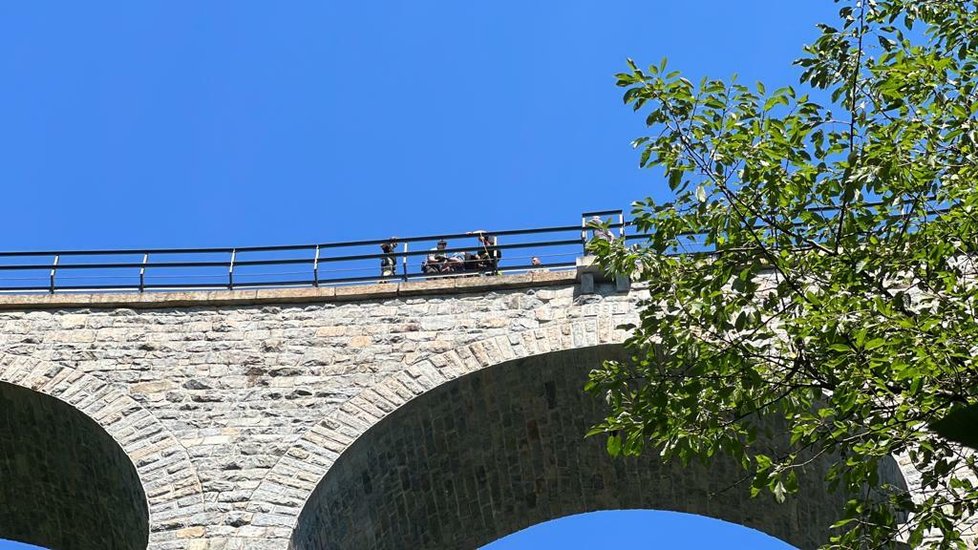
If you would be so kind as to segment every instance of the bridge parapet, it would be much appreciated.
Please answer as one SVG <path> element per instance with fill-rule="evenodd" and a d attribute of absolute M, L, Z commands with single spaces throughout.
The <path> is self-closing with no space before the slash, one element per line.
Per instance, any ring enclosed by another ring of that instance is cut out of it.
<path fill-rule="evenodd" d="M 151 309 L 204 306 L 242 306 L 272 304 L 323 303 L 394 299 L 430 295 L 491 292 L 526 288 L 574 285 L 580 277 L 577 271 L 556 271 L 538 270 L 533 272 L 494 276 L 431 278 L 431 279 L 357 285 L 287 288 L 270 288 L 235 290 L 193 290 L 166 292 L 120 293 L 68 293 L 0 294 L 0 310 L 28 310 L 86 308 L 109 309 L 118 308 Z"/>

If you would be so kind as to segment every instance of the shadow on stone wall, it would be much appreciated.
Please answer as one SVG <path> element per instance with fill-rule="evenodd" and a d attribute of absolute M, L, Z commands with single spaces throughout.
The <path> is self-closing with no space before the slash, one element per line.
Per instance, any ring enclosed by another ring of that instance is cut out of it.
<path fill-rule="evenodd" d="M 621 346 L 609 345 L 546 354 L 508 362 L 463 376 L 416 398 L 372 427 L 342 454 L 307 501 L 292 537 L 291 547 L 296 550 L 347 548 L 474 548 L 534 524 L 564 516 L 598 510 L 627 509 L 661 509 L 698 514 L 749 526 L 802 548 L 814 548 L 826 541 L 826 530 L 842 508 L 843 496 L 828 493 L 823 486 L 824 464 L 814 464 L 814 471 L 802 479 L 800 494 L 780 506 L 766 496 L 750 499 L 744 483 L 731 488 L 744 474 L 738 465 L 718 457 L 707 466 L 663 464 L 654 451 L 637 458 L 613 459 L 606 454 L 604 437 L 584 438 L 583 434 L 603 415 L 605 404 L 582 391 L 588 372 L 602 360 L 621 356 Z"/>
<path fill-rule="evenodd" d="M 87 416 L 60 400 L 11 384 L 0 382 L 0 538 L 22 541 L 55 549 L 87 550 L 130 549 L 146 548 L 148 539 L 148 512 L 145 494 L 132 462 L 111 436 Z"/>

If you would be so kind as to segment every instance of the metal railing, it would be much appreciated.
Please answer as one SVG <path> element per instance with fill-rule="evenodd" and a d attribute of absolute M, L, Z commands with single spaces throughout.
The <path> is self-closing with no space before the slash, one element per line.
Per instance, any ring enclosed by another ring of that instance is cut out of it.
<path fill-rule="evenodd" d="M 468 276 L 485 276 L 541 270 L 572 270 L 595 229 L 589 228 L 589 221 L 594 215 L 623 237 L 626 224 L 621 210 L 584 213 L 579 225 L 459 233 L 397 238 L 397 250 L 389 253 L 377 250 L 392 238 L 299 245 L 210 248 L 190 248 L 0 252 L 0 293 L 205 290 L 210 289 L 249 289 L 269 287 L 306 287 Z M 437 251 L 439 255 L 461 258 L 452 264 L 463 269 L 435 273 L 422 271 L 428 256 L 436 253 L 430 248 L 439 240 L 454 242 L 467 239 L 468 244 L 447 246 Z M 502 257 L 476 259 L 479 251 L 486 248 L 477 238 L 482 232 L 491 236 L 493 253 Z M 383 262 L 394 257 L 395 270 L 384 270 Z"/>
<path fill-rule="evenodd" d="M 619 239 L 626 242 L 651 238 L 649 234 L 625 233 L 634 223 L 625 219 L 622 210 L 584 212 L 578 225 L 432 235 L 396 239 L 398 250 L 375 252 L 393 238 L 300 245 L 217 248 L 179 248 L 136 250 L 89 250 L 0 252 L 0 293 L 204 290 L 211 289 L 250 289 L 268 287 L 309 287 L 469 276 L 485 276 L 546 270 L 569 270 L 574 268 L 578 257 L 587 254 L 587 243 L 594 238 Z M 667 254 L 715 254 L 716 250 L 705 245 L 704 235 L 691 233 L 681 247 L 668 250 Z M 435 254 L 445 256 L 458 255 L 454 270 L 432 273 L 423 269 L 428 257 Z M 456 241 L 467 238 L 472 246 L 446 246 L 437 250 L 429 247 L 440 240 Z M 929 204 L 927 216 L 937 216 L 947 211 L 948 205 Z M 815 213 L 839 210 L 835 205 L 810 209 Z M 479 237 L 483 233 L 491 236 L 490 244 L 481 244 Z M 769 231 L 776 229 L 761 223 L 756 228 Z M 883 203 L 865 203 L 861 206 L 878 207 Z M 893 212 L 894 219 L 906 216 L 903 212 Z"/>

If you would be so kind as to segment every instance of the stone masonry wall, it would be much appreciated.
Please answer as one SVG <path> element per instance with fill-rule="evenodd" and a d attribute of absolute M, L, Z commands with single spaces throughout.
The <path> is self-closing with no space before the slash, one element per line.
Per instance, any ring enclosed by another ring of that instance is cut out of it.
<path fill-rule="evenodd" d="M 435 380 L 431 376 L 406 374 L 413 368 L 449 372 L 453 366 L 432 367 L 430 361 L 493 341 L 531 335 L 536 350 L 566 348 L 581 344 L 622 340 L 614 326 L 633 317 L 637 295 L 605 289 L 594 295 L 576 296 L 572 276 L 545 273 L 488 280 L 380 285 L 347 289 L 318 289 L 262 294 L 222 293 L 210 301 L 179 295 L 113 297 L 99 296 L 7 299 L 0 314 L 0 379 L 59 397 L 97 419 L 132 458 L 144 483 L 150 506 L 150 548 L 285 548 L 299 511 L 330 459 L 304 460 L 302 446 L 316 439 L 315 429 L 361 393 L 392 380 L 402 395 L 382 400 L 387 403 L 413 398 L 412 380 Z M 132 308 L 111 300 L 131 300 Z M 404 384 L 396 383 L 397 376 L 407 376 Z"/>
<path fill-rule="evenodd" d="M 415 398 L 470 373 L 523 358 L 623 342 L 627 334 L 616 326 L 635 321 L 642 290 L 618 291 L 613 284 L 575 285 L 575 273 L 537 273 L 522 275 L 399 283 L 352 287 L 186 293 L 0 296 L 0 380 L 57 398 L 104 429 L 132 461 L 143 487 L 149 509 L 149 548 L 156 550 L 285 550 L 307 500 L 342 453 L 371 428 Z M 919 487 L 918 479 L 902 459 L 903 474 L 911 488 Z"/>

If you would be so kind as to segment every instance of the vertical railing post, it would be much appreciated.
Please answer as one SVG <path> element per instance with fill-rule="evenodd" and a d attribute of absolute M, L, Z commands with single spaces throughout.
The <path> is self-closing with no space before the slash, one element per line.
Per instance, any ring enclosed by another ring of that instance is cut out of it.
<path fill-rule="evenodd" d="M 50 271 L 49 292 L 53 294 L 55 291 L 56 282 L 55 284 L 57 265 L 58 265 L 60 256 L 59 255 L 55 255 L 53 260 L 52 267 Z"/>
<path fill-rule="evenodd" d="M 581 220 L 581 232 L 582 254 L 583 256 L 587 256 L 587 220 L 586 216 L 582 213 Z"/>
<path fill-rule="evenodd" d="M 320 250 L 320 246 L 317 244 L 315 247 L 315 251 L 313 267 L 313 273 L 314 277 L 313 284 L 314 287 L 319 287 L 319 274 L 318 272 L 319 268 Z"/>
<path fill-rule="evenodd" d="M 143 292 L 145 288 L 145 272 L 149 257 L 149 253 L 145 252 L 143 257 L 142 264 L 139 274 L 139 292 Z"/>
<path fill-rule="evenodd" d="M 232 249 L 230 258 L 228 274 L 228 286 L 229 290 L 233 290 L 234 283 L 233 276 L 234 265 L 236 254 L 236 249 Z"/>
<path fill-rule="evenodd" d="M 618 215 L 619 231 L 619 239 L 624 243 L 625 233 L 625 226 L 624 215 L 623 211 L 619 211 Z"/>
<path fill-rule="evenodd" d="M 407 254 L 409 249 L 407 241 L 403 243 L 402 268 L 402 280 L 407 282 L 408 278 L 408 271 Z"/>
<path fill-rule="evenodd" d="M 493 269 L 492 275 L 498 275 L 499 271 L 499 261 L 498 236 L 493 235 L 492 239 L 493 247 L 492 253 L 492 257 L 490 259 L 490 264 Z"/>

